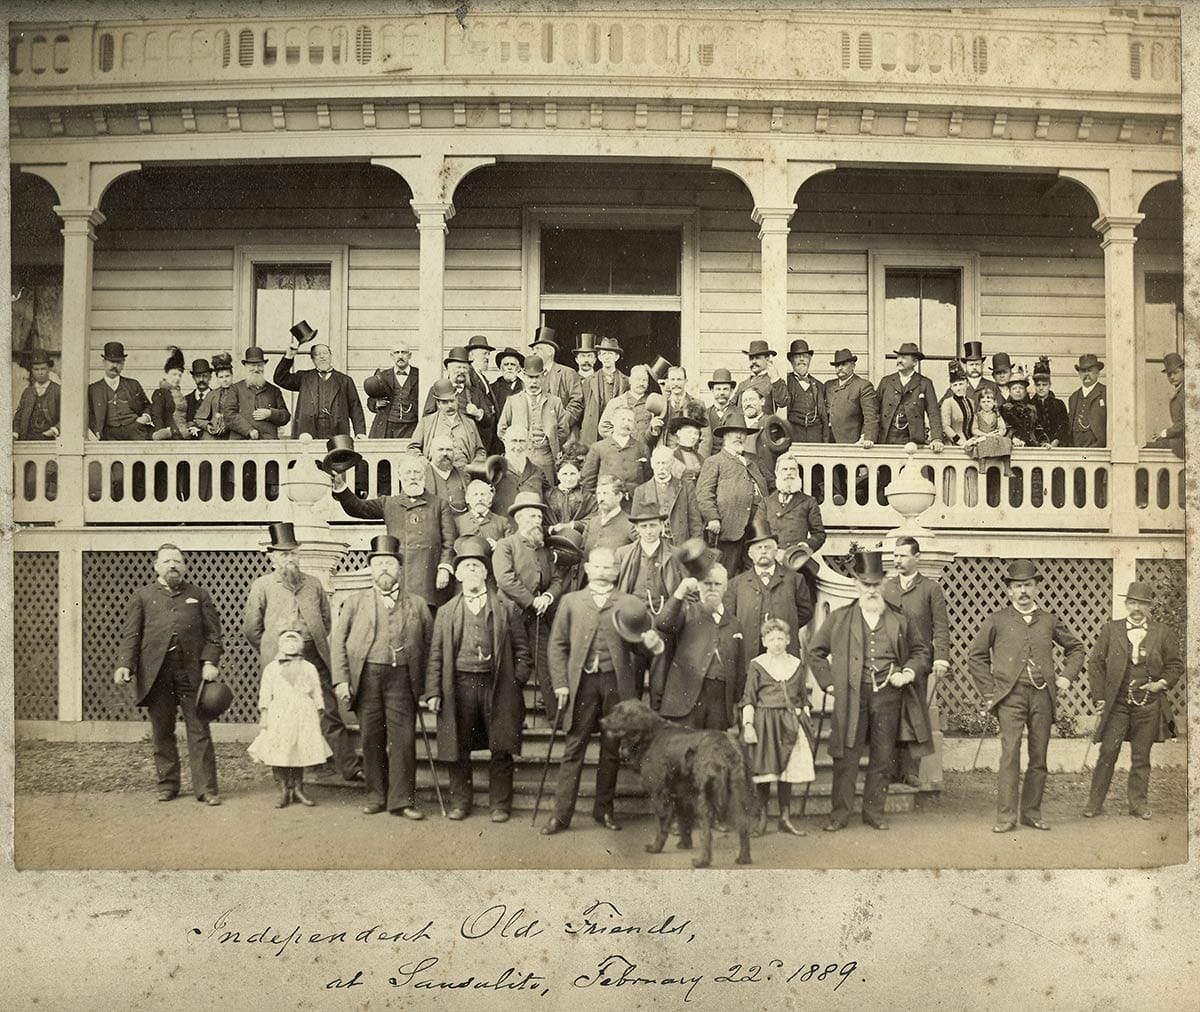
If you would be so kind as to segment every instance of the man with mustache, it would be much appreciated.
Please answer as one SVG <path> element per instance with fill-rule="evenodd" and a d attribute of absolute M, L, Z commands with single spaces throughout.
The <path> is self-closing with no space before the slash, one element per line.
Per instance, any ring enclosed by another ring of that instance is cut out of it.
<path fill-rule="evenodd" d="M 732 403 L 732 396 L 735 386 L 730 370 L 721 368 L 714 371 L 712 378 L 708 383 L 714 401 L 707 411 L 706 418 L 707 424 L 699 449 L 699 457 L 704 458 L 720 452 L 723 446 L 723 438 L 717 435 L 716 430 L 723 426 L 732 424 L 743 425 L 744 419 L 739 408 Z"/>
<path fill-rule="evenodd" d="M 390 355 L 393 363 L 391 368 L 377 369 L 374 375 L 363 381 L 363 388 L 368 397 L 368 409 L 375 413 L 369 434 L 370 438 L 410 438 L 416 427 L 418 417 L 419 369 L 411 364 L 411 348 L 405 338 L 397 338 L 393 343 Z"/>
<path fill-rule="evenodd" d="M 1079 675 L 1086 653 L 1082 640 L 1054 615 L 1038 607 L 1037 588 L 1042 576 L 1030 560 L 1016 560 L 1008 566 L 1004 580 L 1011 605 L 992 613 L 983 624 L 968 651 L 968 671 L 989 710 L 997 713 L 1000 727 L 1001 753 L 998 773 L 996 834 L 1015 830 L 1019 814 L 1021 824 L 1043 831 L 1051 827 L 1041 819 L 1041 804 L 1047 772 L 1046 757 L 1051 728 L 1054 722 L 1057 692 L 1066 690 Z M 1022 786 L 1020 782 L 1020 753 L 1022 732 L 1028 730 L 1028 765 Z M 1052 648 L 1056 642 L 1064 651 L 1063 670 L 1056 677 Z"/>
<path fill-rule="evenodd" d="M 464 470 L 454 465 L 454 444 L 450 437 L 443 433 L 435 437 L 430 446 L 430 457 L 426 473 L 426 486 L 431 493 L 449 504 L 452 510 L 457 514 L 466 510 L 466 491 L 468 479 Z"/>
<path fill-rule="evenodd" d="M 203 358 L 194 359 L 191 365 L 191 373 L 195 386 L 193 391 L 186 396 L 186 418 L 188 425 L 188 433 L 191 438 L 199 438 L 202 431 L 202 426 L 195 422 L 195 418 L 200 406 L 209 392 L 212 375 L 212 368 L 208 360 Z"/>
<path fill-rule="evenodd" d="M 104 377 L 88 386 L 88 402 L 89 410 L 88 429 L 91 438 L 102 440 L 141 440 L 150 438 L 150 430 L 153 423 L 149 412 L 150 402 L 138 380 L 122 376 L 126 355 L 122 342 L 106 342 L 102 354 L 104 365 Z"/>
<path fill-rule="evenodd" d="M 525 356 L 512 347 L 507 347 L 496 355 L 496 365 L 500 374 L 491 384 L 492 395 L 496 405 L 498 423 L 508 399 L 520 392 L 523 388 L 521 373 L 524 364 Z M 501 440 L 501 450 L 504 445 Z"/>
<path fill-rule="evenodd" d="M 631 509 L 631 515 L 652 506 L 667 518 L 662 537 L 673 547 L 690 539 L 702 536 L 703 522 L 692 485 L 674 473 L 677 460 L 675 451 L 664 445 L 660 445 L 651 452 L 652 478 L 635 488 Z"/>
<path fill-rule="evenodd" d="M 368 430 L 356 386 L 350 376 L 334 368 L 332 351 L 327 344 L 313 343 L 308 351 L 314 368 L 297 372 L 293 371 L 293 364 L 300 345 L 300 337 L 293 328 L 291 344 L 275 369 L 274 380 L 279 387 L 297 393 L 292 433 L 293 438 L 308 432 L 314 439 L 327 440 L 335 435 L 363 436 Z"/>
<path fill-rule="evenodd" d="M 526 428 L 514 424 L 506 429 L 502 438 L 505 448 L 506 472 L 495 484 L 493 507 L 497 513 L 506 514 L 520 492 L 532 493 L 544 501 L 550 487 L 545 471 L 529 457 L 530 436 Z"/>
<path fill-rule="evenodd" d="M 50 378 L 51 356 L 43 350 L 35 349 L 30 353 L 28 386 L 21 393 L 13 424 L 13 440 L 36 440 L 43 441 L 57 439 L 60 433 L 59 426 L 61 395 L 61 386 Z"/>
<path fill-rule="evenodd" d="M 236 403 L 235 413 L 226 418 L 226 423 L 233 433 L 249 439 L 279 439 L 279 427 L 287 424 L 291 417 L 280 390 L 265 379 L 265 355 L 260 347 L 249 347 L 242 361 L 247 370 L 246 378 L 233 384 L 232 390 Z"/>
<path fill-rule="evenodd" d="M 757 461 L 745 454 L 746 437 L 754 431 L 743 424 L 726 423 L 714 430 L 714 437 L 722 439 L 723 449 L 704 460 L 697 483 L 696 496 L 707 534 L 716 540 L 722 563 L 730 574 L 741 572 L 744 550 L 743 539 L 754 515 L 761 509 L 769 492 L 768 482 Z"/>
<path fill-rule="evenodd" d="M 459 397 L 450 379 L 440 379 L 433 384 L 428 398 L 435 406 L 433 411 L 424 415 L 418 424 L 411 439 L 411 448 L 424 452 L 427 458 L 432 458 L 432 448 L 440 437 L 448 439 L 453 447 L 452 459 L 455 467 L 463 468 L 473 461 L 485 459 L 485 451 L 475 422 L 461 413 Z"/>
<path fill-rule="evenodd" d="M 742 394 L 749 389 L 754 389 L 760 394 L 764 414 L 772 414 L 776 411 L 773 389 L 780 378 L 773 364 L 776 353 L 765 340 L 753 340 L 745 353 L 748 358 L 750 375 L 739 384 L 733 395 L 733 401 L 739 408 L 743 407 L 742 402 Z"/>
<path fill-rule="evenodd" d="M 525 431 L 528 439 L 527 453 L 531 461 L 543 470 L 548 486 L 555 482 L 555 465 L 571 434 L 571 417 L 560 397 L 547 391 L 545 384 L 547 367 L 542 358 L 531 354 L 524 360 L 523 375 L 524 390 L 507 399 L 498 427 L 498 433 L 507 448 L 510 430 L 516 428 Z M 580 415 L 582 415 L 582 394 L 580 394 Z M 574 370 L 566 370 L 574 377 Z"/>
<path fill-rule="evenodd" d="M 500 539 L 508 536 L 515 528 L 510 519 L 493 511 L 492 507 L 494 494 L 493 487 L 481 479 L 473 479 L 467 487 L 465 511 L 455 515 L 455 522 L 459 538 L 469 535 L 484 538 L 493 551 Z"/>
<path fill-rule="evenodd" d="M 186 566 L 183 554 L 174 544 L 163 544 L 154 559 L 155 581 L 135 591 L 128 604 L 119 644 L 114 679 L 117 684 L 136 684 L 135 704 L 149 710 L 159 801 L 169 802 L 180 794 L 180 766 L 175 734 L 177 711 L 182 713 L 186 730 L 192 790 L 198 800 L 212 806 L 220 805 L 214 749 L 208 721 L 198 714 L 196 699 L 201 680 L 214 682 L 219 676 L 218 664 L 223 651 L 220 616 L 208 592 L 185 580 Z"/>
<path fill-rule="evenodd" d="M 609 404 L 629 390 L 629 378 L 619 371 L 617 364 L 623 349 L 615 338 L 601 337 L 595 353 L 601 367 L 583 380 L 585 404 L 580 440 L 584 447 L 590 447 L 600 436 L 599 423 Z"/>
<path fill-rule="evenodd" d="M 773 384 L 773 395 L 777 410 L 790 425 L 794 441 L 810 443 L 829 443 L 829 421 L 825 395 L 824 384 L 812 377 L 810 371 L 813 353 L 805 339 L 792 340 L 787 357 L 793 369 L 787 376 Z"/>
<path fill-rule="evenodd" d="M 613 402 L 611 415 L 612 431 L 591 446 L 583 463 L 581 481 L 585 494 L 595 494 L 599 474 L 615 475 L 621 481 L 623 501 L 629 498 L 635 489 L 650 477 L 647 442 L 635 435 L 635 412 L 618 400 Z"/>

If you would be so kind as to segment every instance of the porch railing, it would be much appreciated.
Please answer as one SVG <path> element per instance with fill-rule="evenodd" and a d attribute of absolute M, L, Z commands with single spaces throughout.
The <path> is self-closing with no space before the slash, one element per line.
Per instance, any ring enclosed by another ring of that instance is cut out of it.
<path fill-rule="evenodd" d="M 893 529 L 900 519 L 885 498 L 887 486 L 907 463 L 915 464 L 935 484 L 936 500 L 920 519 L 929 529 L 971 529 L 1172 533 L 1184 530 L 1184 463 L 1165 450 L 1143 450 L 1136 464 L 1113 464 L 1108 451 L 1017 449 L 1009 476 L 996 466 L 985 469 L 962 451 L 951 447 L 939 455 L 923 450 L 911 456 L 894 447 L 863 448 L 832 445 L 804 445 L 793 448 L 807 489 L 819 499 L 826 525 L 836 530 Z M 14 448 L 14 515 L 20 524 L 103 524 L 142 525 L 262 523 L 290 518 L 293 508 L 286 488 L 311 445 L 288 439 L 257 443 L 88 443 L 79 458 L 61 457 L 53 444 L 17 443 Z M 407 446 L 406 440 L 363 440 L 358 445 L 365 462 L 352 474 L 357 490 L 369 497 L 397 491 L 395 463 Z M 332 501 L 331 519 L 341 515 Z"/>

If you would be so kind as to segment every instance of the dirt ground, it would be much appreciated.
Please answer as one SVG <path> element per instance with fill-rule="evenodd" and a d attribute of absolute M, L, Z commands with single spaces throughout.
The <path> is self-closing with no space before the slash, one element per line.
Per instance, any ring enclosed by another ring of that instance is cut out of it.
<path fill-rule="evenodd" d="M 330 869 L 557 868 L 674 869 L 690 867 L 691 854 L 672 849 L 653 857 L 642 850 L 653 834 L 651 817 L 625 817 L 622 832 L 610 832 L 592 823 L 586 803 L 580 806 L 570 831 L 545 839 L 530 824 L 530 813 L 516 812 L 509 824 L 493 825 L 482 812 L 459 824 L 442 819 L 434 806 L 426 806 L 427 821 L 418 824 L 388 815 L 363 816 L 358 789 L 318 784 L 311 791 L 319 807 L 274 810 L 270 771 L 249 761 L 242 745 L 217 745 L 217 759 L 224 805 L 210 809 L 185 795 L 168 804 L 157 803 L 149 744 L 81 744 L 18 742 L 16 758 L 15 843 L 18 869 Z M 855 822 L 837 835 L 821 832 L 822 818 L 801 819 L 807 838 L 784 837 L 773 830 L 753 843 L 754 866 L 777 868 L 1035 868 L 1150 867 L 1187 860 L 1186 770 L 1155 769 L 1149 791 L 1154 820 L 1135 820 L 1124 815 L 1124 774 L 1118 771 L 1104 817 L 1086 821 L 1080 814 L 1088 791 L 1086 774 L 1050 774 L 1042 813 L 1054 830 L 992 834 L 995 782 L 993 773 L 947 773 L 943 793 L 923 798 L 915 812 L 890 817 L 892 830 L 880 833 Z M 714 864 L 732 866 L 737 838 L 718 835 L 714 847 Z"/>

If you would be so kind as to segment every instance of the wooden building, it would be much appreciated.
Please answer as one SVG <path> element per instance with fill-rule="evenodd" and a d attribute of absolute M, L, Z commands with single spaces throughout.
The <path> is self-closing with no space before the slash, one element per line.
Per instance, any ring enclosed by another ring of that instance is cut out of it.
<path fill-rule="evenodd" d="M 946 361 L 973 340 L 1026 366 L 1048 354 L 1061 398 L 1077 386 L 1074 364 L 1085 352 L 1101 357 L 1108 390 L 1108 447 L 1023 451 L 1019 471 L 1042 479 L 987 484 L 962 450 L 916 454 L 939 491 L 922 521 L 956 557 L 946 578 L 956 630 L 956 685 L 947 701 L 968 704 L 962 653 L 982 614 L 1000 600 L 999 570 L 1014 555 L 1043 559 L 1048 603 L 1091 637 L 1132 578 L 1183 582 L 1183 462 L 1145 444 L 1167 421 L 1163 354 L 1182 350 L 1181 32 L 1177 15 L 1149 7 L 1056 10 L 491 14 L 336 19 L 26 24 L 10 28 L 13 285 L 16 347 L 53 346 L 64 391 L 62 435 L 56 442 L 15 446 L 17 719 L 95 724 L 139 716 L 110 680 L 118 617 L 131 589 L 149 577 L 149 552 L 167 539 L 187 550 L 196 579 L 217 597 L 228 625 L 227 677 L 249 685 L 257 676 L 236 622 L 249 580 L 265 569 L 262 527 L 293 509 L 278 484 L 305 449 L 296 443 L 103 443 L 86 440 L 85 386 L 100 375 L 102 344 L 120 339 L 130 352 L 126 371 L 151 391 L 172 343 L 191 359 L 258 345 L 277 356 L 291 321 L 304 316 L 327 336 L 337 365 L 362 385 L 399 334 L 413 341 L 425 384 L 438 375 L 444 350 L 477 333 L 523 350 L 541 322 L 569 340 L 586 330 L 620 337 L 630 364 L 662 354 L 685 365 L 695 394 L 718 366 L 744 375 L 748 342 L 764 338 L 781 355 L 801 336 L 815 348 L 814 372 L 828 379 L 835 349 L 850 348 L 861 372 L 877 382 L 901 340 L 920 342 L 934 386 L 946 389 Z M 865 463 L 869 481 L 847 507 L 824 506 L 832 553 L 896 526 L 880 488 L 909 458 L 895 449 L 797 448 L 809 475 Z M 388 489 L 396 444 L 368 441 L 366 490 Z M 371 528 L 338 520 L 338 536 L 360 549 Z M 244 691 L 232 719 L 253 720 L 254 695 Z"/>

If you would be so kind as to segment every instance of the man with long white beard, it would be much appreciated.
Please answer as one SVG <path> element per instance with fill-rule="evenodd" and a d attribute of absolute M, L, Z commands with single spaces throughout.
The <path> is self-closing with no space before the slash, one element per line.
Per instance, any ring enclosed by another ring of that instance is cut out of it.
<path fill-rule="evenodd" d="M 225 420 L 231 431 L 245 438 L 254 439 L 279 439 L 278 429 L 291 419 L 291 415 L 278 388 L 265 379 L 265 355 L 260 347 L 250 347 L 242 361 L 246 369 L 246 378 L 233 384 L 231 391 L 236 399 L 236 412 Z"/>
<path fill-rule="evenodd" d="M 483 480 L 476 479 L 471 481 L 466 490 L 466 510 L 455 515 L 455 523 L 459 536 L 475 536 L 484 538 L 490 547 L 494 550 L 498 541 L 507 536 L 515 529 L 511 520 L 495 512 L 492 507 L 494 495 L 493 487 Z"/>
<path fill-rule="evenodd" d="M 823 546 L 827 538 L 819 505 L 815 497 L 805 494 L 797 460 L 788 454 L 784 454 L 776 461 L 776 489 L 766 500 L 766 519 L 784 555 L 803 541 L 814 554 Z M 800 571 L 808 585 L 811 599 L 816 601 L 816 579 L 818 565 L 811 557 Z"/>
<path fill-rule="evenodd" d="M 497 513 L 506 514 L 520 492 L 530 493 L 545 501 L 549 485 L 545 472 L 529 455 L 529 432 L 522 426 L 514 425 L 506 430 L 503 437 L 507 467 L 503 476 L 494 484 L 495 492 L 493 507 Z"/>

